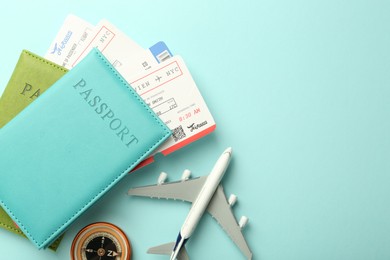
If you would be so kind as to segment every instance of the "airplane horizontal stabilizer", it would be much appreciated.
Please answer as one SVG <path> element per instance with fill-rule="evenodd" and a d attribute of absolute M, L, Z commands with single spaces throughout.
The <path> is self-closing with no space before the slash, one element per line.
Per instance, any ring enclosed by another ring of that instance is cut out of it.
<path fill-rule="evenodd" d="M 164 244 L 159 246 L 153 247 L 149 249 L 148 249 L 147 253 L 152 254 L 171 255 L 172 253 L 172 251 L 175 245 L 175 242 L 171 242 L 171 243 Z M 179 253 L 177 257 L 177 260 L 189 260 L 189 256 L 184 246 L 182 249 Z"/>

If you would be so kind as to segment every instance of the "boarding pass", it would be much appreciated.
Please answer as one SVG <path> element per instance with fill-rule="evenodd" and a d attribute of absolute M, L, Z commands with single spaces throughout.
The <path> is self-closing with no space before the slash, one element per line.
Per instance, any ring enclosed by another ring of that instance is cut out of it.
<path fill-rule="evenodd" d="M 168 60 L 157 65 L 152 71 L 141 74 L 129 80 L 130 84 L 135 90 L 160 118 L 172 131 L 172 136 L 161 146 L 157 149 L 156 153 L 160 152 L 165 155 L 169 154 L 206 135 L 215 130 L 216 126 L 215 122 L 203 98 L 183 60 L 180 56 L 174 56 Z M 149 162 L 154 160 L 151 158 Z"/>

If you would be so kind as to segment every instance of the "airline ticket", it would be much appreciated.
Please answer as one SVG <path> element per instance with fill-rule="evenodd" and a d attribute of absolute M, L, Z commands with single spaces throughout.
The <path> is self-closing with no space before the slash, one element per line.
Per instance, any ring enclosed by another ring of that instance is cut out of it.
<path fill-rule="evenodd" d="M 156 153 L 160 152 L 165 155 L 169 154 L 206 135 L 215 130 L 216 126 L 215 122 L 198 88 L 182 58 L 179 56 L 174 56 L 168 60 L 159 64 L 150 72 L 144 73 L 132 78 L 129 83 L 142 98 L 172 131 L 172 136 L 161 146 L 157 149 Z M 146 163 L 153 162 L 151 157 Z"/>

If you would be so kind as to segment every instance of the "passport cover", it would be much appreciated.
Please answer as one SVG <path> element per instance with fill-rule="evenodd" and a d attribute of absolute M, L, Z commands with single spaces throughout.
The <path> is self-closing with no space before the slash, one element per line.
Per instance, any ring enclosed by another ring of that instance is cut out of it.
<path fill-rule="evenodd" d="M 39 248 L 45 248 L 52 242 L 81 214 L 86 210 L 165 140 L 170 136 L 171 132 L 119 74 L 97 49 L 93 49 L 80 63 L 60 79 L 36 100 L 21 112 L 0 130 L 0 204 L 27 236 Z"/>
<path fill-rule="evenodd" d="M 0 99 L 0 128 L 2 127 L 47 89 L 68 71 L 68 70 L 60 66 L 26 50 L 23 50 L 16 65 L 12 75 Z M 0 227 L 4 228 L 21 236 L 26 237 L 20 229 L 0 206 Z M 56 250 L 61 240 L 57 239 L 54 243 L 49 246 L 50 249 Z M 19 185 L 16 183 L 12 185 Z"/>

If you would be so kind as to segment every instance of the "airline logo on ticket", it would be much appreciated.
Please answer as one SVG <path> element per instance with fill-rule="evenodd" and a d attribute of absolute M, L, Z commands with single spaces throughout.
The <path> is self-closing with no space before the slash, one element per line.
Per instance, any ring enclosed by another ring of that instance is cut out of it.
<path fill-rule="evenodd" d="M 90 38 L 93 33 L 94 29 L 93 25 L 74 15 L 68 15 L 63 24 L 60 30 L 51 45 L 51 46 L 45 56 L 45 58 L 54 62 L 60 65 L 69 69 L 72 68 L 71 64 L 73 59 L 78 56 L 85 47 L 90 40 Z"/>
<path fill-rule="evenodd" d="M 175 56 L 164 62 L 159 64 L 150 72 L 145 73 L 129 81 L 130 84 L 134 89 L 144 100 L 160 118 L 172 131 L 172 136 L 163 145 L 159 147 L 156 153 L 160 152 L 165 155 L 169 154 L 210 133 L 215 130 L 216 126 L 215 122 L 205 102 L 183 60 L 180 56 Z M 149 158 L 144 164 L 152 162 L 154 158 Z"/>

